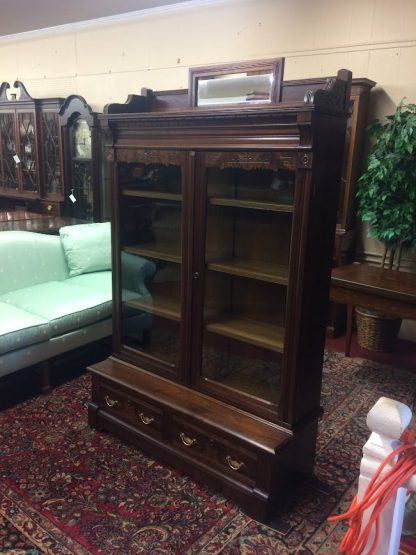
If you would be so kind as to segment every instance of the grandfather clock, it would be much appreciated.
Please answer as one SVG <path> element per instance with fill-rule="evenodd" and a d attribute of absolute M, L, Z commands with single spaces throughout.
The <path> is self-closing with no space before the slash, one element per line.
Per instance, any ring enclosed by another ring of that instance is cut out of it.
<path fill-rule="evenodd" d="M 101 172 L 101 149 L 99 137 L 99 124 L 97 115 L 82 96 L 72 95 L 65 100 L 59 115 L 63 141 L 65 181 L 65 194 L 64 205 L 65 215 L 88 221 L 98 221 L 102 219 L 100 180 Z"/>

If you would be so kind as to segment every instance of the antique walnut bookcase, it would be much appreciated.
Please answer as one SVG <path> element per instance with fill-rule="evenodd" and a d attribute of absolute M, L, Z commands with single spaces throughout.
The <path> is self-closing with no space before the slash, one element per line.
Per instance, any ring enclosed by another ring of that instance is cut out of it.
<path fill-rule="evenodd" d="M 245 90 L 227 103 L 216 90 L 212 104 L 199 103 L 194 73 L 189 97 L 180 92 L 153 93 L 145 89 L 141 95 L 131 95 L 126 103 L 108 105 L 100 118 L 106 137 L 106 155 L 113 168 L 113 206 L 114 344 L 112 357 L 89 368 L 93 379 L 92 398 L 89 404 L 89 424 L 99 429 L 105 429 L 180 468 L 188 474 L 217 487 L 238 502 L 253 517 L 266 522 L 294 474 L 312 472 L 318 422 L 328 294 L 351 79 L 350 71 L 342 70 L 319 90 L 309 91 L 303 101 L 281 102 L 279 87 L 273 87 L 267 99 L 264 90 Z M 141 257 L 153 261 L 154 272 L 141 296 L 123 288 Z"/>

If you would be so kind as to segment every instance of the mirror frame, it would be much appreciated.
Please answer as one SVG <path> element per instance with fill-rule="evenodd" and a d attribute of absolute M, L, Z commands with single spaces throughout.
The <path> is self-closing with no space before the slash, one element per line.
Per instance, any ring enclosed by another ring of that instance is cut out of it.
<path fill-rule="evenodd" d="M 273 81 L 270 92 L 270 103 L 276 103 L 280 101 L 281 83 L 282 83 L 284 66 L 284 58 L 250 61 L 230 63 L 213 66 L 190 68 L 189 73 L 189 98 L 191 107 L 198 107 L 198 86 L 199 80 L 210 79 L 224 75 L 247 72 L 254 75 L 259 74 L 265 74 L 269 73 L 273 75 Z M 203 108 L 222 106 L 225 104 L 232 107 L 233 103 L 217 103 L 210 106 L 204 105 Z M 241 106 L 243 103 L 234 103 L 235 106 Z"/>

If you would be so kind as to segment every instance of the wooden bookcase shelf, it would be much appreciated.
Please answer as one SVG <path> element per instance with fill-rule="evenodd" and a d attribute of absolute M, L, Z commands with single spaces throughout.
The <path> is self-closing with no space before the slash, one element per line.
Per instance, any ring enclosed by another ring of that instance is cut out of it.
<path fill-rule="evenodd" d="M 155 244 L 149 245 L 141 245 L 124 247 L 123 251 L 133 254 L 135 254 L 154 259 L 158 259 L 172 262 L 180 264 L 182 259 L 178 251 L 177 245 L 173 245 L 165 244 L 161 245 Z"/>
<path fill-rule="evenodd" d="M 210 270 L 243 277 L 284 285 L 288 285 L 288 267 L 283 265 L 273 264 L 269 262 L 241 260 L 226 260 L 224 261 L 213 261 L 207 263 L 207 269 Z"/>
<path fill-rule="evenodd" d="M 225 198 L 211 197 L 209 200 L 210 204 L 214 206 L 226 206 L 238 208 L 243 208 L 256 210 L 260 210 L 280 212 L 293 212 L 294 208 L 292 204 L 287 204 L 271 202 L 263 202 L 251 200 L 230 198 Z"/>
<path fill-rule="evenodd" d="M 205 329 L 210 332 L 225 336 L 233 339 L 246 342 L 250 344 L 276 352 L 283 353 L 284 341 L 284 328 L 277 326 L 244 318 L 229 317 L 206 324 Z"/>
<path fill-rule="evenodd" d="M 140 299 L 136 299 L 125 301 L 124 304 L 133 308 L 141 310 L 166 318 L 176 321 L 180 321 L 181 317 L 181 311 L 180 299 L 171 298 L 166 296 L 153 294 L 151 297 L 144 297 Z"/>
<path fill-rule="evenodd" d="M 123 195 L 131 197 L 147 198 L 151 199 L 160 200 L 166 200 L 178 202 L 182 202 L 182 198 L 180 194 L 171 193 L 159 191 L 152 191 L 129 189 L 124 189 L 122 192 Z"/>

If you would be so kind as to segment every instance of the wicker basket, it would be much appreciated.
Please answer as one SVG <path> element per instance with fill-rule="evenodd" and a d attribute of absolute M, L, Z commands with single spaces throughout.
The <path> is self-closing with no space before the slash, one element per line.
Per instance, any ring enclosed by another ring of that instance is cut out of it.
<path fill-rule="evenodd" d="M 381 352 L 389 352 L 394 351 L 399 330 L 401 325 L 402 319 L 385 315 L 362 308 L 355 308 L 357 328 L 357 340 L 359 346 L 369 350 Z"/>

